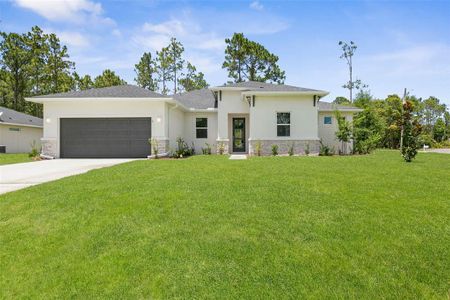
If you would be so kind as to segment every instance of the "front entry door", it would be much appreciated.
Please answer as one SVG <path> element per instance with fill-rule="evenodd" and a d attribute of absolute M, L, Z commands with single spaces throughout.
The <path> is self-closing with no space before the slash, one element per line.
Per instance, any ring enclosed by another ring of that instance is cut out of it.
<path fill-rule="evenodd" d="M 245 118 L 233 118 L 232 122 L 233 134 L 233 152 L 246 152 L 245 130 Z"/>

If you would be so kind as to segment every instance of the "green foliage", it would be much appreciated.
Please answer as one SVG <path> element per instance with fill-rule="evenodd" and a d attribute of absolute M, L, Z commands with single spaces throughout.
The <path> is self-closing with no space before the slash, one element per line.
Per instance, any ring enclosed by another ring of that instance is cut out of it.
<path fill-rule="evenodd" d="M 293 141 L 288 147 L 288 154 L 289 156 L 293 156 L 294 154 L 294 148 L 295 144 Z"/>
<path fill-rule="evenodd" d="M 271 147 L 272 154 L 273 156 L 277 156 L 278 154 L 278 148 L 279 148 L 277 144 L 273 144 Z"/>
<path fill-rule="evenodd" d="M 82 77 L 79 76 L 78 73 L 74 72 L 73 74 L 74 84 L 74 89 L 79 91 L 81 90 L 85 90 L 90 89 L 94 87 L 94 83 L 92 80 L 90 75 L 85 75 Z"/>
<path fill-rule="evenodd" d="M 257 156 L 261 156 L 262 146 L 262 144 L 260 140 L 257 140 L 255 144 L 255 152 Z"/>
<path fill-rule="evenodd" d="M 40 153 L 39 148 L 36 143 L 36 141 L 33 141 L 30 146 L 31 146 L 31 150 L 29 154 L 28 153 L 29 158 L 35 159 L 39 157 Z"/>
<path fill-rule="evenodd" d="M 333 101 L 334 104 L 343 105 L 349 105 L 351 104 L 350 100 L 347 99 L 347 98 L 340 96 L 336 97 Z"/>
<path fill-rule="evenodd" d="M 189 62 L 188 62 L 186 68 L 187 72 L 183 77 L 179 79 L 179 83 L 181 86 L 181 90 L 187 91 L 191 91 L 206 88 L 209 86 L 205 79 L 204 80 L 204 75 L 202 72 L 198 72 L 196 71 L 196 67 Z"/>
<path fill-rule="evenodd" d="M 279 57 L 274 54 L 269 52 L 265 47 L 258 43 L 248 39 L 241 33 L 234 33 L 231 39 L 228 38 L 224 40 L 227 45 L 225 51 L 225 59 L 222 68 L 227 69 L 229 78 L 232 78 L 236 82 L 241 82 L 246 80 L 264 82 L 272 82 L 282 84 L 286 77 L 285 72 L 281 70 L 278 64 Z"/>
<path fill-rule="evenodd" d="M 219 142 L 217 148 L 218 146 L 218 151 L 219 155 L 223 155 L 225 152 L 225 143 L 223 142 Z"/>
<path fill-rule="evenodd" d="M 373 97 L 370 92 L 369 90 L 360 89 L 356 95 L 355 99 L 353 104 L 357 107 L 362 108 L 367 107 L 373 99 Z"/>
<path fill-rule="evenodd" d="M 137 76 L 135 80 L 138 86 L 153 91 L 157 91 L 158 87 L 158 83 L 156 78 L 157 70 L 156 61 L 152 57 L 151 52 L 144 52 L 138 64 L 135 64 L 135 71 Z"/>
<path fill-rule="evenodd" d="M 366 106 L 366 108 L 361 112 L 355 115 L 353 121 L 354 152 L 361 154 L 366 154 L 370 153 L 379 146 L 381 141 L 384 130 L 385 125 L 380 115 L 378 115 L 375 109 L 370 106 Z"/>
<path fill-rule="evenodd" d="M 94 78 L 94 87 L 96 88 L 100 88 L 114 86 L 123 85 L 127 84 L 126 82 L 117 75 L 116 76 L 115 72 L 108 69 L 107 69 L 102 72 L 102 74 Z"/>
<path fill-rule="evenodd" d="M 445 140 L 447 137 L 446 126 L 444 121 L 442 118 L 438 118 L 433 127 L 433 137 L 437 142 L 441 142 Z"/>
<path fill-rule="evenodd" d="M 152 153 L 154 156 L 156 160 L 158 157 L 159 152 L 158 141 L 156 138 L 151 138 L 153 139 L 149 139 L 148 141 L 152 149 Z"/>
<path fill-rule="evenodd" d="M 324 144 L 323 143 L 321 139 L 320 141 L 319 156 L 330 156 L 334 155 L 334 149 Z"/>
<path fill-rule="evenodd" d="M 211 146 L 209 143 L 205 143 L 205 148 L 202 147 L 201 150 L 202 150 L 202 154 L 205 155 L 211 155 L 212 151 Z"/>
<path fill-rule="evenodd" d="M 415 157 L 417 153 L 418 143 L 418 138 L 421 132 L 421 126 L 417 120 L 413 115 L 413 105 L 411 101 L 406 101 L 403 105 L 402 126 L 403 124 L 403 140 L 401 152 L 403 157 L 406 162 L 411 162 Z"/>
<path fill-rule="evenodd" d="M 174 38 L 172 37 L 169 44 L 167 48 L 168 53 L 171 64 L 169 68 L 171 73 L 172 73 L 173 83 L 174 84 L 173 93 L 176 94 L 179 92 L 177 86 L 179 79 L 177 75 L 182 69 L 183 71 L 185 61 L 182 57 L 183 51 L 184 53 L 184 48 L 182 44 Z"/>
<path fill-rule="evenodd" d="M 177 147 L 175 151 L 174 156 L 177 158 L 182 158 L 194 155 L 195 153 L 195 149 L 193 144 L 192 143 L 192 147 L 189 147 L 182 137 L 178 137 L 176 141 L 177 143 Z"/>
<path fill-rule="evenodd" d="M 310 146 L 309 142 L 306 142 L 306 143 L 305 147 L 304 152 L 307 157 L 310 153 Z"/>
<path fill-rule="evenodd" d="M 161 51 L 157 51 L 156 54 L 157 69 L 158 75 L 158 80 L 162 85 L 160 91 L 163 95 L 167 95 L 170 91 L 167 85 L 168 83 L 174 79 L 172 71 L 172 66 L 173 64 L 172 57 L 169 52 L 169 50 L 166 46 L 166 48 L 161 49 Z"/>
<path fill-rule="evenodd" d="M 342 148 L 340 152 L 343 154 L 347 154 L 347 143 L 351 141 L 352 137 L 352 128 L 350 122 L 346 120 L 346 118 L 342 116 L 340 112 L 337 109 L 334 113 L 337 121 L 338 123 L 338 130 L 335 134 L 337 139 L 341 142 L 341 146 Z"/>

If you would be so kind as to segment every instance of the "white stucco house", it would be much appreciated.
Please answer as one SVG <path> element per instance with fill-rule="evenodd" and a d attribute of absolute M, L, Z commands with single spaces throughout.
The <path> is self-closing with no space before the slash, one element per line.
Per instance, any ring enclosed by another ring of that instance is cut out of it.
<path fill-rule="evenodd" d="M 39 148 L 40 143 L 43 136 L 43 120 L 39 118 L 4 107 L 0 107 L 0 152 L 11 153 L 25 153 L 30 152 L 33 142 Z"/>
<path fill-rule="evenodd" d="M 337 127 L 333 112 L 337 109 L 350 121 L 360 109 L 347 106 L 335 106 L 319 100 L 328 94 L 324 91 L 285 85 L 255 82 L 244 82 L 188 92 L 171 96 L 166 96 L 131 85 L 127 85 L 34 97 L 26 100 L 44 104 L 44 131 L 42 141 L 42 150 L 44 155 L 69 158 L 88 157 L 145 157 L 150 154 L 149 137 L 158 140 L 159 153 L 166 153 L 175 148 L 177 138 L 181 136 L 189 145 L 194 144 L 197 154 L 208 143 L 213 146 L 213 151 L 217 151 L 217 146 L 221 145 L 227 153 L 237 153 L 254 154 L 257 142 L 262 146 L 262 154 L 270 154 L 272 144 L 278 144 L 280 154 L 287 153 L 289 145 L 293 144 L 295 154 L 302 154 L 307 146 L 311 153 L 318 153 L 320 141 L 336 149 L 340 146 L 334 137 Z"/>

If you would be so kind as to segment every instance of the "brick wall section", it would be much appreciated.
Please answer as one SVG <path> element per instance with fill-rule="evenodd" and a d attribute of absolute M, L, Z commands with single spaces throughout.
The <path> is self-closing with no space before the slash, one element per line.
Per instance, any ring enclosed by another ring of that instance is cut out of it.
<path fill-rule="evenodd" d="M 318 154 L 320 149 L 320 142 L 317 140 L 259 140 L 253 140 L 249 142 L 249 155 L 256 155 L 256 146 L 259 141 L 261 144 L 261 155 L 272 155 L 272 145 L 278 145 L 278 155 L 284 155 L 288 154 L 289 147 L 293 144 L 294 146 L 294 155 L 304 155 L 308 143 L 309 147 L 310 154 Z"/>
<path fill-rule="evenodd" d="M 57 143 L 56 139 L 48 139 L 42 138 L 41 141 L 41 145 L 42 149 L 41 150 L 41 154 L 52 157 L 57 157 L 56 153 L 57 149 Z"/>

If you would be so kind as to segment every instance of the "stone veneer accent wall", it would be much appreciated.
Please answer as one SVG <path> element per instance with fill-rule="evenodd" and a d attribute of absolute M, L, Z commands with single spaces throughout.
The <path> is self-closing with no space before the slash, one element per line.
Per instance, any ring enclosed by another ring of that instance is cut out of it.
<path fill-rule="evenodd" d="M 51 139 L 41 138 L 41 154 L 44 155 L 56 158 L 57 157 L 56 152 L 57 154 L 57 140 L 55 139 Z"/>
<path fill-rule="evenodd" d="M 219 151 L 220 145 L 223 144 L 224 150 L 223 154 L 229 154 L 229 140 L 217 140 L 216 149 L 216 153 L 219 154 L 220 154 Z"/>
<path fill-rule="evenodd" d="M 158 144 L 158 154 L 160 155 L 169 151 L 170 151 L 169 142 L 169 140 L 167 139 L 156 139 Z M 152 150 L 152 155 L 154 154 L 153 151 L 153 147 Z"/>
<path fill-rule="evenodd" d="M 309 145 L 309 150 L 310 154 L 318 154 L 320 149 L 320 140 L 250 140 L 249 143 L 249 155 L 256 155 L 256 146 L 259 141 L 261 144 L 261 155 L 272 155 L 272 145 L 277 144 L 278 146 L 278 155 L 288 155 L 289 146 L 294 142 L 294 155 L 304 155 L 308 143 Z"/>

